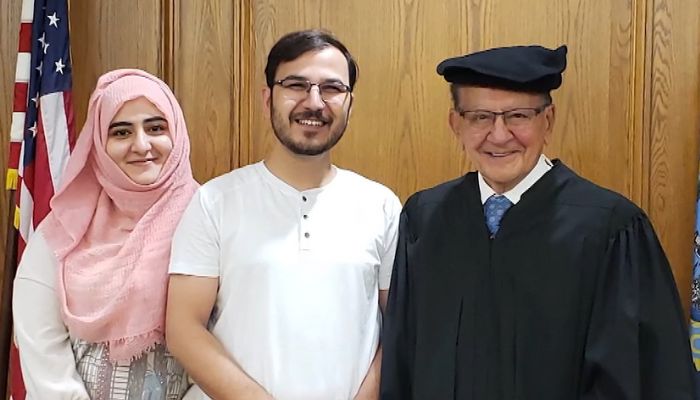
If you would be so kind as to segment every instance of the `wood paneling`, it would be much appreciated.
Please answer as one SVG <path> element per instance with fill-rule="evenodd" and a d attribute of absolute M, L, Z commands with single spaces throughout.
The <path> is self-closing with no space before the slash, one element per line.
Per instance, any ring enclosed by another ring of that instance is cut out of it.
<path fill-rule="evenodd" d="M 683 303 L 689 305 L 694 207 L 698 180 L 698 153 L 700 145 L 700 53 L 697 48 L 700 43 L 700 7 L 688 7 L 688 2 L 681 0 L 654 0 L 651 30 L 647 32 L 651 37 L 650 59 L 651 79 L 648 83 L 650 95 L 649 158 L 649 172 L 648 211 L 670 259 Z"/>
<path fill-rule="evenodd" d="M 184 111 L 193 145 L 191 159 L 197 180 L 204 181 L 229 170 L 238 163 L 237 129 L 233 129 L 233 65 L 237 64 L 233 56 L 234 15 L 232 3 L 223 1 L 197 2 L 170 0 L 129 0 L 116 2 L 84 0 L 74 0 L 71 4 L 71 32 L 73 44 L 74 84 L 76 116 L 80 126 L 84 120 L 88 99 L 98 77 L 104 72 L 118 68 L 140 68 L 161 77 L 172 87 Z"/>
<path fill-rule="evenodd" d="M 274 42 L 283 34 L 293 30 L 315 27 L 321 27 L 332 31 L 347 45 L 358 61 L 360 72 L 356 88 L 352 116 L 348 130 L 333 154 L 334 163 L 389 185 L 404 199 L 415 190 L 458 175 L 463 170 L 461 150 L 447 126 L 448 88 L 434 72 L 438 62 L 446 56 L 459 53 L 464 36 L 460 31 L 466 24 L 464 13 L 454 12 L 460 8 L 460 1 L 445 1 L 437 3 L 394 1 L 390 2 L 304 1 L 279 2 L 271 0 L 254 1 L 252 12 L 252 25 L 254 40 L 252 90 L 248 95 L 254 117 L 250 133 L 250 160 L 262 159 L 273 139 L 269 121 L 264 118 L 259 93 L 264 84 L 263 72 L 267 53 Z"/>
<path fill-rule="evenodd" d="M 253 36 L 251 18 L 252 13 L 251 0 L 241 0 L 236 3 L 234 25 L 234 39 L 233 48 L 234 60 L 241 60 L 233 65 L 234 84 L 233 102 L 234 106 L 234 127 L 238 140 L 238 146 L 237 162 L 232 162 L 231 169 L 251 163 L 250 149 L 251 145 L 249 132 L 252 132 L 252 113 L 253 105 L 246 95 L 259 85 L 254 84 L 251 77 L 254 72 L 254 67 L 251 62 L 254 52 Z"/>
<path fill-rule="evenodd" d="M 632 120 L 634 101 L 633 94 L 635 14 L 629 3 L 616 1 L 606 6 L 579 1 L 546 1 L 529 3 L 525 12 L 519 2 L 469 1 L 450 0 L 434 4 L 407 1 L 375 2 L 258 0 L 254 2 L 252 20 L 255 48 L 253 56 L 253 88 L 262 87 L 266 53 L 277 38 L 287 31 L 320 26 L 333 31 L 356 54 L 361 70 L 350 128 L 334 154 L 333 161 L 389 185 L 403 198 L 417 190 L 457 176 L 470 168 L 447 124 L 447 113 L 450 106 L 447 84 L 435 72 L 436 64 L 444 58 L 493 46 L 538 43 L 551 47 L 566 43 L 569 47 L 569 64 L 562 88 L 554 94 L 559 113 L 554 140 L 547 153 L 560 158 L 592 180 L 628 195 L 634 194 L 631 174 L 611 174 L 610 171 L 632 171 L 632 158 L 642 150 L 632 139 L 634 135 Z M 258 89 L 248 94 L 254 117 L 250 134 L 250 161 L 262 158 L 274 138 L 262 113 Z"/>
<path fill-rule="evenodd" d="M 0 197 L 0 266 L 4 266 L 6 236 L 8 224 L 8 196 L 4 189 L 5 185 L 6 169 L 8 158 L 10 130 L 12 115 L 12 102 L 14 87 L 20 15 L 21 11 L 21 2 L 10 0 L 0 0 L 0 108 L 0 189 L 2 193 Z M 0 272 L 0 288 L 3 279 Z"/>
<path fill-rule="evenodd" d="M 529 2 L 524 8 L 521 2 L 472 1 L 467 11 L 469 16 L 468 35 L 469 51 L 503 45 L 537 43 L 553 48 L 563 43 L 569 45 L 568 62 L 562 87 L 554 93 L 554 101 L 557 108 L 557 119 L 553 141 L 545 151 L 548 155 L 560 158 L 584 176 L 600 184 L 629 196 L 632 192 L 631 174 L 612 174 L 611 171 L 629 171 L 633 169 L 631 152 L 639 152 L 631 140 L 634 134 L 630 116 L 634 104 L 632 75 L 634 71 L 633 58 L 634 13 L 629 2 L 615 1 L 602 3 L 574 0 Z"/>
<path fill-rule="evenodd" d="M 251 104 L 250 129 L 242 130 L 243 151 L 249 151 L 242 159 L 250 162 L 263 158 L 274 138 L 260 106 L 259 90 L 264 84 L 263 70 L 267 52 L 276 39 L 286 32 L 313 27 L 328 28 L 347 44 L 358 60 L 361 71 L 352 118 L 348 132 L 334 152 L 334 162 L 386 184 L 404 198 L 412 192 L 459 175 L 471 168 L 448 129 L 446 121 L 449 99 L 447 86 L 434 72 L 435 65 L 443 58 L 494 46 L 539 43 L 552 48 L 566 42 L 570 49 L 563 87 L 553 94 L 558 111 L 554 139 L 545 153 L 560 158 L 590 180 L 624 194 L 645 208 L 652 218 L 670 258 L 684 304 L 688 304 L 691 231 L 698 146 L 698 97 L 700 73 L 697 65 L 698 9 L 681 8 L 682 0 L 616 1 L 595 4 L 579 0 L 529 2 L 481 0 L 447 0 L 434 5 L 416 1 L 360 2 L 305 0 L 282 2 L 271 0 L 251 0 L 252 64 L 250 91 L 242 91 L 240 101 Z"/>
<path fill-rule="evenodd" d="M 235 96 L 233 66 L 242 61 L 234 58 L 234 34 L 236 30 L 233 2 L 219 1 L 174 1 L 176 27 L 174 44 L 175 44 L 172 85 L 185 113 L 192 143 L 192 160 L 195 177 L 202 182 L 228 171 L 238 164 L 238 131 L 236 121 L 237 110 L 234 101 Z"/>
<path fill-rule="evenodd" d="M 163 53 L 162 43 L 161 2 L 154 0 L 122 0 L 118 1 L 72 0 L 70 4 L 71 44 L 72 51 L 74 104 L 78 133 L 84 122 L 89 97 L 99 76 L 108 71 L 119 68 L 139 68 L 161 77 L 163 76 L 161 57 Z"/>
<path fill-rule="evenodd" d="M 9 327 L 5 325 L 5 318 L 10 317 L 6 314 L 10 309 L 8 302 L 10 297 L 9 288 L 11 287 L 10 276 L 5 276 L 5 267 L 6 257 L 12 257 L 10 249 L 6 249 L 7 234 L 10 222 L 8 216 L 11 211 L 9 207 L 9 192 L 5 191 L 8 156 L 13 104 L 13 99 L 21 6 L 21 2 L 14 0 L 0 0 L 0 192 L 0 298 L 3 302 L 0 307 L 3 313 L 2 318 L 3 326 L 0 326 L 0 339 L 9 341 L 8 332 Z M 0 379 L 6 379 L 0 386 L 4 391 L 1 395 L 3 399 L 9 396 L 9 379 L 5 375 L 10 365 L 1 365 L 0 370 L 4 371 Z M 0 362 L 7 362 L 9 342 L 0 344 Z"/>
<path fill-rule="evenodd" d="M 274 139 L 260 101 L 267 51 L 283 33 L 319 26 L 331 30 L 351 49 L 361 67 L 350 128 L 334 153 L 334 162 L 388 185 L 404 199 L 412 192 L 458 176 L 471 167 L 446 123 L 450 102 L 447 84 L 434 71 L 441 59 L 492 46 L 534 43 L 554 47 L 565 42 L 569 47 L 569 63 L 562 88 L 553 93 L 558 112 L 554 139 L 546 153 L 559 158 L 593 181 L 629 196 L 649 213 L 670 259 L 684 305 L 688 305 L 692 222 L 700 141 L 700 52 L 700 9 L 682 0 L 617 0 L 599 3 L 582 0 L 547 0 L 524 3 L 514 0 L 445 0 L 438 2 L 402 0 L 251 0 L 198 2 L 177 0 L 71 0 L 71 36 L 73 53 L 76 124 L 82 125 L 89 95 L 100 73 L 119 67 L 141 68 L 161 76 L 173 87 L 186 115 L 192 143 L 192 160 L 196 178 L 202 182 L 233 168 L 262 159 Z M 5 166 L 20 1 L 0 0 L 0 90 L 0 133 L 0 165 Z M 0 212 L 0 221 L 5 226 L 6 212 Z M 0 207 L 6 209 L 3 196 Z"/>

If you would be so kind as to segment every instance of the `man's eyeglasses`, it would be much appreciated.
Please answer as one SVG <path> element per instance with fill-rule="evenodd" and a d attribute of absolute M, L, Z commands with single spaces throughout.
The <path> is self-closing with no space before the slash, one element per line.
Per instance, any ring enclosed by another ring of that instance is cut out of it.
<path fill-rule="evenodd" d="M 535 117 L 552 104 L 548 103 L 535 108 L 519 108 L 498 112 L 483 110 L 464 110 L 456 109 L 457 113 L 465 120 L 469 129 L 479 133 L 491 129 L 494 125 L 498 116 L 502 116 L 506 126 L 511 129 L 520 129 L 529 127 Z"/>
<path fill-rule="evenodd" d="M 324 102 L 338 102 L 342 103 L 345 99 L 348 93 L 353 90 L 349 86 L 337 81 L 332 81 L 317 83 L 313 83 L 308 80 L 294 77 L 291 77 L 276 81 L 273 84 L 279 85 L 284 89 L 287 97 L 298 100 L 302 100 L 308 96 L 313 86 L 317 86 L 319 91 L 320 96 Z"/>

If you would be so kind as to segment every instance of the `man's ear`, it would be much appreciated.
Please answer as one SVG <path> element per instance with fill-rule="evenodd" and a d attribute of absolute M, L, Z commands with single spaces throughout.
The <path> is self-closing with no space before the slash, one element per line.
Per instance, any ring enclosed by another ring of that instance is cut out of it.
<path fill-rule="evenodd" d="M 262 89 L 261 93 L 261 97 L 263 105 L 263 108 L 268 117 L 271 113 L 272 90 L 268 87 L 266 86 Z"/>
<path fill-rule="evenodd" d="M 353 105 L 355 96 L 353 92 L 350 92 L 349 95 L 349 102 L 350 102 L 348 110 L 348 120 L 349 120 L 352 114 Z"/>
<path fill-rule="evenodd" d="M 553 130 L 556 117 L 556 111 L 555 106 L 556 105 L 552 104 L 544 110 L 546 123 L 544 137 L 544 142 L 547 146 L 550 141 L 553 134 Z"/>
<path fill-rule="evenodd" d="M 453 107 L 449 112 L 448 117 L 448 122 L 454 134 L 458 137 L 460 136 L 461 129 L 461 125 L 463 121 L 462 117 L 459 114 Z"/>

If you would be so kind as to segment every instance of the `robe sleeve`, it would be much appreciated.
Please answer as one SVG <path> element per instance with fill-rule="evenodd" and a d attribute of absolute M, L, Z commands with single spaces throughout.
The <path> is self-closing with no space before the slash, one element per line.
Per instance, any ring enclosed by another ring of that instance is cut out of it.
<path fill-rule="evenodd" d="M 640 211 L 620 228 L 615 230 L 610 237 L 597 284 L 585 349 L 581 392 L 583 400 L 604 399 L 617 400 L 660 399 L 695 400 L 694 375 L 688 333 L 677 290 L 669 263 L 648 218 Z"/>
<path fill-rule="evenodd" d="M 409 246 L 412 241 L 409 229 L 409 212 L 411 199 L 409 199 L 400 216 L 398 239 L 389 292 L 386 314 L 383 324 L 382 341 L 383 354 L 381 375 L 380 398 L 384 400 L 404 400 L 412 398 L 413 367 L 415 347 L 415 316 L 413 304 L 413 286 L 411 271 L 411 260 L 409 256 Z"/>

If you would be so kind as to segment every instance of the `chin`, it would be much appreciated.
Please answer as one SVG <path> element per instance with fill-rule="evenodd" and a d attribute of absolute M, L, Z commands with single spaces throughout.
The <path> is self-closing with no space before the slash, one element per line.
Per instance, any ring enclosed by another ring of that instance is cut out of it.
<path fill-rule="evenodd" d="M 136 179 L 132 179 L 133 182 L 140 185 L 149 185 L 155 182 L 157 180 L 155 179 L 150 179 L 152 178 L 146 179 L 142 178 L 138 178 Z"/>
<path fill-rule="evenodd" d="M 312 147 L 296 146 L 298 147 L 289 148 L 290 151 L 295 154 L 301 156 L 317 156 L 326 152 L 326 150 L 317 146 Z"/>
<path fill-rule="evenodd" d="M 510 173 L 500 173 L 497 171 L 489 171 L 491 176 L 493 177 L 493 181 L 500 183 L 506 183 L 511 182 L 518 179 L 518 174 Z"/>
<path fill-rule="evenodd" d="M 486 180 L 494 183 L 500 185 L 505 185 L 518 179 L 518 174 L 513 173 L 508 171 L 500 171 L 495 168 L 485 168 L 481 167 L 479 170 Z"/>
<path fill-rule="evenodd" d="M 159 173 L 155 172 L 151 173 L 151 172 L 147 173 L 143 173 L 139 174 L 129 175 L 129 178 L 135 183 L 141 185 L 149 185 L 153 183 L 157 180 Z"/>

